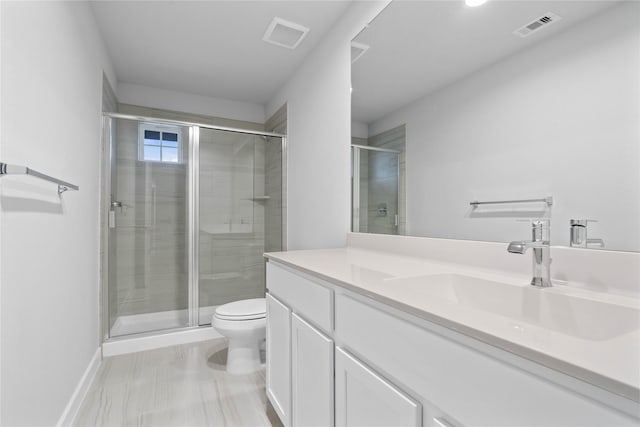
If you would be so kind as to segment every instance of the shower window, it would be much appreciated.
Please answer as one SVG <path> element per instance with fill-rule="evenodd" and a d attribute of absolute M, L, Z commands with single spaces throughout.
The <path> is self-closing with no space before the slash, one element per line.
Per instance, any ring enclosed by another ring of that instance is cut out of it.
<path fill-rule="evenodd" d="M 182 163 L 182 143 L 179 128 L 172 126 L 163 126 L 141 123 L 139 130 L 139 160 L 152 162 L 173 163 Z"/>

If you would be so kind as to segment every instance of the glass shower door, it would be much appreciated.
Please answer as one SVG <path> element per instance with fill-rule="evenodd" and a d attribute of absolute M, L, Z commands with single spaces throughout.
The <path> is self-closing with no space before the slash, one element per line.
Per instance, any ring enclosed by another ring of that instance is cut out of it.
<path fill-rule="evenodd" d="M 187 252 L 188 230 L 188 201 L 189 127 L 172 126 L 127 119 L 110 118 L 110 187 L 111 197 L 108 234 L 108 281 L 109 337 L 188 326 L 188 256 Z"/>
<path fill-rule="evenodd" d="M 281 218 L 280 213 L 281 169 L 272 167 L 267 172 L 267 164 L 276 165 L 281 160 L 280 139 L 245 133 L 201 128 L 199 136 L 199 174 L 198 287 L 199 325 L 210 324 L 216 306 L 238 300 L 265 297 L 265 262 L 262 256 L 266 249 L 281 250 Z M 273 226 L 266 226 L 267 222 L 276 224 L 277 230 Z"/>
<path fill-rule="evenodd" d="M 371 147 L 352 145 L 352 231 L 357 232 L 383 234 L 398 234 L 399 218 L 399 162 L 400 154 L 396 151 Z"/>

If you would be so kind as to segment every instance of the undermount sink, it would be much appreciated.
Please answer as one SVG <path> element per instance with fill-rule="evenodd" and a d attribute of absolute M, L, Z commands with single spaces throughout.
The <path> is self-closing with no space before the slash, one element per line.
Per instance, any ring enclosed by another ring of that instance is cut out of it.
<path fill-rule="evenodd" d="M 550 288 L 542 289 L 523 284 L 514 284 L 488 280 L 460 274 L 440 274 L 405 278 L 386 279 L 395 287 L 402 287 L 412 294 L 435 301 L 506 317 L 521 325 L 524 330 L 529 325 L 551 330 L 582 339 L 599 341 L 613 338 L 640 328 L 640 309 L 553 292 Z"/>

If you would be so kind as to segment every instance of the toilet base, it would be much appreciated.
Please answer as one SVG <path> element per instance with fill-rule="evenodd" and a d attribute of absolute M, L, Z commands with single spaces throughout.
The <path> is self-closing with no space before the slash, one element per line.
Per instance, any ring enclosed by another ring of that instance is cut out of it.
<path fill-rule="evenodd" d="M 234 375 L 239 375 L 252 373 L 261 369 L 262 366 L 260 356 L 259 342 L 256 338 L 250 339 L 235 338 L 229 340 L 229 344 L 227 358 L 227 373 Z"/>
<path fill-rule="evenodd" d="M 266 318 L 237 321 L 232 321 L 218 318 L 214 316 L 212 322 L 215 329 L 228 339 L 227 372 L 233 375 L 240 375 L 252 373 L 262 368 L 260 353 L 260 344 L 265 339 L 266 329 Z"/>

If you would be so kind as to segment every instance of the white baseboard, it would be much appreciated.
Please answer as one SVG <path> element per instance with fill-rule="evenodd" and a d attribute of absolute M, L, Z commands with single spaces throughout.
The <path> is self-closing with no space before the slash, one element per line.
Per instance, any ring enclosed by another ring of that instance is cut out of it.
<path fill-rule="evenodd" d="M 56 425 L 59 427 L 71 426 L 82 404 L 98 370 L 102 361 L 102 352 L 100 346 L 96 351 L 74 391 L 68 403 Z"/>
<path fill-rule="evenodd" d="M 192 328 L 176 331 L 160 333 L 156 332 L 148 335 L 123 338 L 116 338 L 105 341 L 102 346 L 102 353 L 103 357 L 108 357 L 118 355 L 160 348 L 175 345 L 191 343 L 220 338 L 223 336 L 212 327 L 203 326 L 203 327 Z"/>

